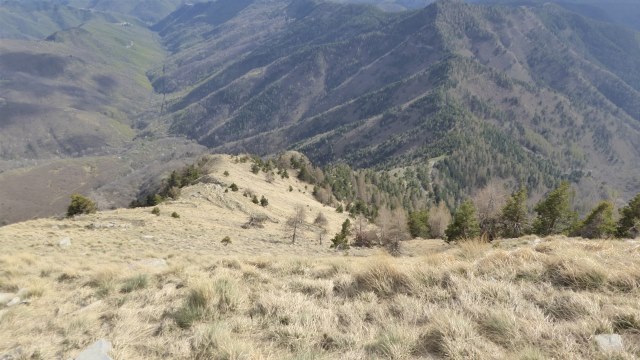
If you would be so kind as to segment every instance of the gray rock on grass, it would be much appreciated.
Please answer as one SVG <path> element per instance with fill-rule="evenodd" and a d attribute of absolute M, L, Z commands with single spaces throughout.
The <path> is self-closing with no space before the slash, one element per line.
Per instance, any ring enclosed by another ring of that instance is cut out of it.
<path fill-rule="evenodd" d="M 624 350 L 623 340 L 621 336 L 617 334 L 600 334 L 595 336 L 595 340 L 598 346 L 601 351 L 606 353 L 622 351 Z"/>
<path fill-rule="evenodd" d="M 13 300 L 16 296 L 16 294 L 10 293 L 0 293 L 0 306 L 1 306 L 5 305 Z"/>
<path fill-rule="evenodd" d="M 108 355 L 111 350 L 112 346 L 110 342 L 104 339 L 100 339 L 88 347 L 78 355 L 75 360 L 112 360 Z"/>
<path fill-rule="evenodd" d="M 11 301 L 6 304 L 7 307 L 10 307 L 21 304 L 22 302 L 20 298 L 18 297 L 14 297 Z"/>
<path fill-rule="evenodd" d="M 60 248 L 65 249 L 70 247 L 71 245 L 71 239 L 67 237 L 62 239 L 61 239 L 58 244 Z"/>

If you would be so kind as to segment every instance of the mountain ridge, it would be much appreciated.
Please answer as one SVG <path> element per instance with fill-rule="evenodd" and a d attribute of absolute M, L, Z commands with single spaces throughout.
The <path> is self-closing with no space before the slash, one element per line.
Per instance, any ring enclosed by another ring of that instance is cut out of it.
<path fill-rule="evenodd" d="M 393 109 L 403 113 L 422 96 L 393 98 L 389 89 L 396 87 L 407 95 L 421 86 L 425 96 L 440 91 L 456 99 L 456 106 L 468 109 L 475 121 L 487 121 L 506 137 L 514 137 L 531 159 L 541 156 L 551 161 L 556 169 L 549 171 L 577 181 L 589 171 L 568 153 L 577 148 L 595 158 L 608 157 L 595 168 L 617 160 L 626 164 L 625 173 L 632 172 L 629 167 L 631 159 L 637 159 L 638 105 L 633 55 L 639 43 L 631 31 L 600 23 L 573 14 L 560 7 L 490 7 L 453 1 L 440 1 L 421 10 L 391 14 L 355 5 L 340 9 L 327 4 L 314 7 L 304 17 L 292 20 L 288 26 L 235 61 L 220 60 L 219 67 L 205 81 L 196 83 L 170 100 L 169 131 L 175 134 L 184 134 L 218 151 L 246 151 L 266 154 L 289 148 L 306 151 L 316 162 L 346 161 L 357 166 L 378 166 L 387 156 L 391 148 L 416 149 L 400 134 L 387 133 L 386 144 L 377 156 L 366 152 L 366 145 L 340 135 L 342 131 L 366 133 L 365 129 L 376 123 Z M 478 77 L 490 83 L 504 98 L 484 97 L 478 86 L 461 77 L 452 80 L 457 72 L 467 72 L 469 78 Z M 335 155 L 325 144 L 346 140 L 360 151 L 367 163 L 358 163 L 353 149 Z M 595 45 L 605 38 L 619 51 L 623 60 L 611 63 Z M 588 29 L 601 40 L 589 40 L 588 35 L 561 32 L 574 27 Z M 629 183 L 619 182 L 611 187 L 631 192 L 637 188 L 637 179 Z M 518 104 L 518 96 L 507 97 L 514 87 L 527 99 L 527 109 Z M 621 110 L 613 123 L 599 121 Z M 598 119 L 585 122 L 584 116 L 599 111 Z M 540 149 L 558 147 L 565 148 L 553 155 Z M 591 183 L 611 180 L 596 174 Z M 556 98 L 555 109 L 545 105 L 549 98 Z M 426 80 L 408 86 L 412 78 L 421 77 Z M 341 18 L 347 12 L 353 20 L 346 24 Z M 626 42 L 634 46 L 625 50 L 619 45 Z M 577 144 L 561 144 L 567 137 Z M 432 77 L 420 75 L 421 71 L 432 72 Z M 595 145 L 589 145 L 590 137 L 596 137 Z M 328 140 L 332 132 L 338 134 L 334 140 Z M 300 29 L 317 29 L 299 34 Z M 430 151 L 437 158 L 444 153 Z M 386 134 L 378 126 L 375 133 Z M 516 113 L 525 117 L 516 121 Z M 449 68 L 449 73 L 437 73 Z"/>

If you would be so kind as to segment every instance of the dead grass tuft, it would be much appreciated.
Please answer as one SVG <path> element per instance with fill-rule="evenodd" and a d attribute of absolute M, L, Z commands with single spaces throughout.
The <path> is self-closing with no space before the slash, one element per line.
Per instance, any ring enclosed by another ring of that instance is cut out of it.
<path fill-rule="evenodd" d="M 482 314 L 478 322 L 482 335 L 495 343 L 507 348 L 513 347 L 513 342 L 519 339 L 518 326 L 518 320 L 512 311 L 508 311 L 501 309 L 496 310 L 490 310 L 486 313 Z"/>
<path fill-rule="evenodd" d="M 120 289 L 120 292 L 125 293 L 130 293 L 134 291 L 143 289 L 148 286 L 148 278 L 146 274 L 140 274 L 126 279 Z"/>
<path fill-rule="evenodd" d="M 631 332 L 635 333 L 640 334 L 640 314 L 634 313 L 623 313 L 617 314 L 610 320 L 613 326 L 615 332 L 619 333 L 626 332 Z"/>
<path fill-rule="evenodd" d="M 561 321 L 574 321 L 591 314 L 597 310 L 597 305 L 589 298 L 580 294 L 570 292 L 566 292 L 559 295 L 554 296 L 546 302 L 540 305 L 544 313 L 556 320 Z"/>
<path fill-rule="evenodd" d="M 193 286 L 188 295 L 182 307 L 175 312 L 173 316 L 178 326 L 182 328 L 188 328 L 192 326 L 194 322 L 205 318 L 210 312 L 210 305 L 213 301 L 214 294 L 212 288 L 207 284 L 201 283 Z"/>
<path fill-rule="evenodd" d="M 458 347 L 455 342 L 469 343 L 466 342 L 477 336 L 471 323 L 462 315 L 450 310 L 446 310 L 435 315 L 432 319 L 428 328 L 419 335 L 413 349 L 413 355 L 426 356 L 433 355 L 441 357 L 455 357 Z"/>
<path fill-rule="evenodd" d="M 411 349 L 410 347 L 411 341 L 410 336 L 398 329 L 386 329 L 377 334 L 374 340 L 365 346 L 365 349 L 368 353 L 377 358 L 396 359 L 401 359 L 410 357 L 411 353 Z"/>
<path fill-rule="evenodd" d="M 546 264 L 545 276 L 548 281 L 559 287 L 565 287 L 577 290 L 596 290 L 601 289 L 606 285 L 607 277 L 607 272 L 597 263 L 590 259 L 584 259 L 576 260 L 569 258 L 555 258 Z"/>
<path fill-rule="evenodd" d="M 482 238 L 476 238 L 463 241 L 459 241 L 459 257 L 465 260 L 470 261 L 474 260 L 483 256 L 491 249 L 491 245 L 486 239 Z"/>
<path fill-rule="evenodd" d="M 409 294 L 415 291 L 415 283 L 411 277 L 386 261 L 379 261 L 365 271 L 354 275 L 353 285 L 358 292 L 366 292 L 370 291 L 382 297 L 389 297 L 398 294 Z"/>

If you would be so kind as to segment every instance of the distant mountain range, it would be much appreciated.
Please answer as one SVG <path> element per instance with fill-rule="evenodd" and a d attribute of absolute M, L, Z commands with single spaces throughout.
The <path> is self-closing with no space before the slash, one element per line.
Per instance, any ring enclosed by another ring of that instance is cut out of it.
<path fill-rule="evenodd" d="M 188 161 L 204 151 L 259 153 L 265 155 L 289 149 L 302 151 L 319 164 L 346 162 L 353 166 L 389 170 L 400 169 L 434 199 L 460 200 L 492 181 L 527 184 L 533 193 L 540 193 L 566 178 L 576 183 L 585 208 L 597 197 L 625 201 L 640 189 L 640 47 L 637 8 L 624 1 L 482 1 L 482 5 L 455 1 L 362 1 L 373 5 L 307 0 L 224 0 L 184 4 L 180 1 L 18 1 L 0 1 L 0 123 L 0 196 L 0 222 L 28 217 L 32 210 L 16 211 L 29 191 L 6 191 L 34 175 L 51 176 L 51 164 L 60 163 L 83 172 L 82 187 L 72 178 L 55 192 L 56 205 L 38 215 L 58 210 L 72 188 L 95 192 L 105 206 L 122 206 L 140 187 L 166 172 L 171 163 Z M 102 166 L 117 175 L 112 179 L 101 177 Z M 39 206 L 36 199 L 29 199 L 30 209 Z"/>
<path fill-rule="evenodd" d="M 371 7 L 303 1 L 291 2 L 221 1 L 182 8 L 154 26 L 172 52 L 164 66 L 165 72 L 154 71 L 151 76 L 156 91 L 170 94 L 165 117 L 170 133 L 183 134 L 218 151 L 247 151 L 267 154 L 291 147 L 302 151 L 319 163 L 346 161 L 357 166 L 386 168 L 399 165 L 413 165 L 445 156 L 438 167 L 445 188 L 455 189 L 448 195 L 461 196 L 496 175 L 527 182 L 531 187 L 549 186 L 555 177 L 590 182 L 601 193 L 613 188 L 631 193 L 640 187 L 636 164 L 640 154 L 640 45 L 637 32 L 590 19 L 550 3 L 515 7 L 474 5 L 456 1 L 440 1 L 416 12 L 386 13 Z"/>

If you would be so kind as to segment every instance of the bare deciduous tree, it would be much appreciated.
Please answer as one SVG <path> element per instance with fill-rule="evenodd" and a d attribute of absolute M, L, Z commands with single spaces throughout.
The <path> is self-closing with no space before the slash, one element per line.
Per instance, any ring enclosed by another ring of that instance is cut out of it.
<path fill-rule="evenodd" d="M 322 241 L 323 237 L 328 231 L 327 227 L 328 225 L 328 221 L 326 217 L 320 212 L 319 212 L 314 221 L 314 225 L 318 228 L 319 244 L 322 245 Z"/>
<path fill-rule="evenodd" d="M 275 179 L 275 174 L 274 176 L 273 172 L 269 171 L 270 172 L 267 172 L 265 176 L 265 180 L 269 183 L 273 183 Z"/>
<path fill-rule="evenodd" d="M 397 208 L 392 210 L 383 207 L 380 211 L 376 222 L 380 229 L 379 241 L 391 254 L 395 255 L 399 252 L 400 242 L 410 238 L 407 223 L 407 216 L 405 211 L 401 208 Z"/>
<path fill-rule="evenodd" d="M 475 206 L 477 216 L 481 231 L 488 236 L 490 240 L 494 239 L 498 234 L 498 230 L 499 218 L 501 214 L 501 210 L 505 205 L 507 194 L 504 188 L 495 182 L 491 182 L 486 186 L 475 194 L 472 200 Z"/>
<path fill-rule="evenodd" d="M 288 218 L 285 224 L 285 231 L 290 234 L 292 240 L 292 244 L 295 244 L 296 239 L 300 237 L 303 229 L 302 228 L 305 223 L 306 219 L 306 210 L 304 206 L 300 205 L 296 205 L 294 209 L 294 213 Z"/>
<path fill-rule="evenodd" d="M 445 234 L 445 231 L 451 221 L 451 214 L 444 202 L 440 202 L 437 207 L 434 207 L 429 210 L 428 220 L 431 237 L 436 238 L 443 238 Z"/>
<path fill-rule="evenodd" d="M 332 200 L 332 195 L 331 190 L 326 188 L 321 187 L 317 187 L 315 193 L 315 198 L 320 202 L 325 205 L 331 204 Z"/>

